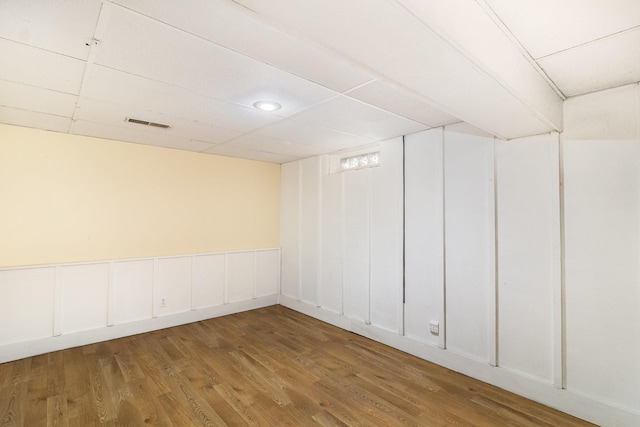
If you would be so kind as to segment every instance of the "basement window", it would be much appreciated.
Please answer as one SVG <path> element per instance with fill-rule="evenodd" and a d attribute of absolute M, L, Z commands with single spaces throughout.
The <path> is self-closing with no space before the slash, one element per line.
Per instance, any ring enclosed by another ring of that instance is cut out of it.
<path fill-rule="evenodd" d="M 340 171 L 353 170 L 379 166 L 379 152 L 372 152 L 346 157 L 340 158 Z"/>
<path fill-rule="evenodd" d="M 340 152 L 330 155 L 329 172 L 331 174 L 364 169 L 381 166 L 380 165 L 381 158 L 379 145 L 376 144 L 356 150 L 352 150 L 347 152 Z"/>

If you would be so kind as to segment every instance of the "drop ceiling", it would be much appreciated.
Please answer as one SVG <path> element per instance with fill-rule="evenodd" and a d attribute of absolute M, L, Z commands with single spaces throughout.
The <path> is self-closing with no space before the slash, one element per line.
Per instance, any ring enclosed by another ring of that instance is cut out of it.
<path fill-rule="evenodd" d="M 1 0 L 0 5 L 0 122 L 10 124 L 150 145 L 278 163 L 363 146 L 385 139 L 462 121 L 492 135 L 506 139 L 562 130 L 562 101 L 567 98 L 640 81 L 640 0 L 304 0 L 191 0 L 183 3 L 170 0 Z M 277 101 L 283 108 L 270 112 L 259 111 L 253 104 L 262 100 Z M 171 126 L 167 129 L 130 123 L 127 117 Z"/>

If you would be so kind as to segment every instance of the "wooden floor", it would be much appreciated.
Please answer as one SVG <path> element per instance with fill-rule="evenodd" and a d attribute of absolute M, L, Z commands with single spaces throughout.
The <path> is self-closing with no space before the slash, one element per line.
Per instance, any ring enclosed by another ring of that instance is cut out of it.
<path fill-rule="evenodd" d="M 395 425 L 436 426 L 581 426 L 589 424 L 528 400 L 279 306 L 266 308 L 92 345 L 42 355 L 0 365 L 0 426 L 92 426 L 97 425 L 230 426 L 253 425 L 278 426 L 372 426 Z"/>

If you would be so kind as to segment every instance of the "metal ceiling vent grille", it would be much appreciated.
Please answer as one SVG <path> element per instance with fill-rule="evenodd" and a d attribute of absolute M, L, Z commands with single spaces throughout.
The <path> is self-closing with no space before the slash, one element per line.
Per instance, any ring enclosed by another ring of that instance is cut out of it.
<path fill-rule="evenodd" d="M 151 122 L 143 120 L 126 117 L 125 120 L 127 122 L 137 124 L 154 127 L 165 129 L 167 129 L 171 128 L 171 126 L 166 124 Z"/>

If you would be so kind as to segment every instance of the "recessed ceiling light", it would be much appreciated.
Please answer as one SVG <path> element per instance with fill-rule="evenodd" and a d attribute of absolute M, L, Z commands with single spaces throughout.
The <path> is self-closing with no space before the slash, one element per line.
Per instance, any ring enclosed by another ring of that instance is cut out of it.
<path fill-rule="evenodd" d="M 273 111 L 277 110 L 281 108 L 281 106 L 279 103 L 272 101 L 259 101 L 253 104 L 255 108 L 265 111 Z"/>

